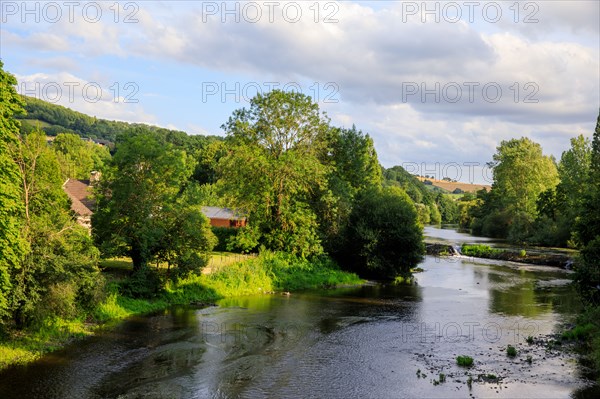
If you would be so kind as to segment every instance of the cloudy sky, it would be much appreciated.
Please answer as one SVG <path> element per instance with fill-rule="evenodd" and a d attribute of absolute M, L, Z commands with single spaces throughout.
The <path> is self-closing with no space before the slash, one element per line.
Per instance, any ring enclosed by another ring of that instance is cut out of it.
<path fill-rule="evenodd" d="M 600 104 L 600 1 L 510 1 L 415 1 L 300 1 L 214 2 L 210 1 L 48 2 L 3 1 L 0 5 L 0 56 L 7 70 L 18 77 L 20 92 L 102 118 L 147 123 L 183 130 L 191 134 L 223 134 L 220 127 L 234 110 L 245 106 L 256 92 L 275 88 L 300 91 L 315 98 L 337 126 L 356 126 L 373 137 L 382 164 L 387 167 L 399 164 L 416 173 L 442 175 L 482 183 L 488 179 L 476 166 L 489 161 L 501 140 L 526 136 L 542 144 L 544 151 L 557 157 L 569 146 L 569 139 L 581 133 L 591 137 Z"/>

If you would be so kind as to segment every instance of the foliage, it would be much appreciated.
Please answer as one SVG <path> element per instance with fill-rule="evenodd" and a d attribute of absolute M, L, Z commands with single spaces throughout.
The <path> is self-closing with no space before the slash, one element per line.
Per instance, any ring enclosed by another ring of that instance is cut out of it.
<path fill-rule="evenodd" d="M 95 296 L 86 294 L 90 286 L 101 285 L 102 281 L 98 274 L 97 263 L 98 253 L 85 229 L 77 224 L 71 215 L 67 195 L 63 192 L 59 166 L 55 153 L 47 147 L 44 133 L 32 132 L 26 138 L 21 138 L 9 148 L 18 167 L 22 180 L 22 201 L 24 205 L 25 224 L 23 234 L 29 245 L 29 250 L 12 276 L 11 305 L 14 321 L 17 327 L 24 327 L 33 323 L 40 324 L 48 317 L 57 316 L 72 316 L 94 305 Z"/>
<path fill-rule="evenodd" d="M 24 105 L 14 87 L 17 82 L 14 76 L 3 70 L 3 64 L 0 60 L 0 330 L 5 319 L 10 316 L 9 303 L 10 291 L 12 287 L 10 279 L 11 274 L 18 268 L 24 254 L 27 250 L 27 244 L 22 235 L 24 208 L 21 198 L 22 194 L 21 190 L 19 169 L 13 159 L 9 154 L 9 147 L 14 145 L 19 139 L 19 123 L 13 118 L 15 114 L 21 113 Z"/>
<path fill-rule="evenodd" d="M 132 274 L 120 284 L 120 292 L 125 296 L 133 298 L 152 298 L 157 296 L 163 289 L 163 282 L 158 274 L 157 270 L 146 265 L 134 270 Z"/>
<path fill-rule="evenodd" d="M 52 146 L 56 153 L 58 158 L 62 174 L 63 180 L 67 178 L 82 179 L 89 179 L 91 171 L 102 171 L 105 165 L 110 159 L 110 154 L 107 147 L 98 145 L 90 141 L 84 140 L 78 135 L 67 133 L 62 133 L 57 135 L 52 144 Z"/>
<path fill-rule="evenodd" d="M 230 243 L 235 243 L 235 239 L 240 229 L 220 227 L 212 227 L 212 231 L 217 239 L 217 243 L 213 250 L 216 251 L 231 251 L 235 248 L 231 248 Z"/>
<path fill-rule="evenodd" d="M 507 356 L 511 357 L 515 357 L 517 354 L 517 350 L 514 346 L 510 345 L 508 345 L 506 349 Z"/>
<path fill-rule="evenodd" d="M 137 128 L 141 128 L 152 131 L 177 147 L 184 149 L 188 152 L 192 148 L 197 148 L 203 146 L 205 141 L 222 140 L 214 136 L 209 137 L 197 135 L 188 135 L 184 132 L 162 128 L 155 126 L 136 123 L 131 123 L 101 119 L 80 113 L 59 105 L 46 102 L 32 97 L 20 96 L 25 104 L 26 115 L 17 115 L 16 117 L 21 119 L 21 133 L 26 134 L 37 129 L 43 130 L 47 135 L 54 136 L 63 133 L 75 134 L 81 137 L 107 140 L 110 144 L 120 140 L 122 135 L 127 135 L 130 130 Z"/>
<path fill-rule="evenodd" d="M 576 246 L 578 239 L 576 232 L 576 225 L 581 215 L 588 188 L 587 184 L 591 158 L 591 142 L 581 135 L 571 139 L 571 148 L 562 154 L 558 169 L 560 181 L 556 188 L 549 189 L 540 194 L 537 205 L 539 215 L 536 221 L 533 235 L 531 241 L 538 244 L 553 246 Z"/>
<path fill-rule="evenodd" d="M 305 95 L 275 90 L 266 94 L 259 94 L 251 100 L 249 109 L 237 109 L 223 127 L 227 134 L 230 151 L 218 164 L 224 192 L 235 208 L 248 210 L 250 223 L 254 225 L 254 239 L 270 249 L 287 251 L 304 257 L 323 252 L 319 237 L 317 217 L 310 204 L 311 196 L 325 187 L 327 168 L 318 158 L 324 147 L 328 127 L 326 118 L 320 114 L 318 105 Z"/>
<path fill-rule="evenodd" d="M 194 200 L 199 189 L 193 184 L 187 184 L 195 164 L 185 152 L 164 141 L 155 133 L 141 128 L 130 132 L 121 142 L 117 143 L 116 152 L 97 189 L 98 210 L 92 217 L 93 236 L 104 256 L 129 255 L 132 259 L 136 270 L 141 269 L 153 260 L 163 260 L 190 269 L 190 261 L 194 262 L 191 269 L 196 270 L 202 266 L 202 254 L 212 249 L 215 243 L 208 221 L 202 213 L 200 205 Z"/>
<path fill-rule="evenodd" d="M 457 366 L 458 365 L 464 367 L 471 367 L 473 364 L 473 358 L 469 356 L 458 356 L 456 359 Z"/>
<path fill-rule="evenodd" d="M 493 237 L 506 238 L 514 242 L 523 242 L 528 240 L 534 232 L 534 222 L 538 214 L 538 199 L 543 192 L 555 188 L 560 178 L 553 158 L 543 155 L 541 146 L 527 138 L 502 141 L 489 166 L 493 168 L 494 174 L 494 182 L 490 193 L 478 192 L 479 205 L 471 208 L 470 213 L 472 220 L 471 225 L 474 233 Z"/>
<path fill-rule="evenodd" d="M 340 250 L 340 243 L 348 223 L 355 196 L 360 191 L 372 187 L 379 187 L 382 183 L 382 173 L 372 139 L 354 126 L 350 129 L 332 128 L 328 130 L 326 151 L 321 152 L 321 160 L 328 168 L 327 185 L 313 195 L 313 205 L 319 221 L 319 228 L 324 246 L 327 252 L 334 253 Z"/>
<path fill-rule="evenodd" d="M 600 259 L 600 112 L 599 114 L 592 142 L 592 151 L 590 157 L 589 175 L 587 179 L 588 185 L 583 195 L 583 199 L 581 203 L 581 214 L 577 226 L 577 236 L 583 247 L 580 261 L 576 269 L 576 274 L 575 279 L 579 286 L 581 294 L 587 302 L 600 307 L 600 270 L 600 264 L 598 260 Z"/>
<path fill-rule="evenodd" d="M 465 256 L 469 256 L 487 258 L 493 258 L 504 252 L 502 250 L 491 248 L 490 246 L 482 244 L 476 244 L 472 245 L 468 244 L 463 244 L 461 248 L 461 254 Z"/>
<path fill-rule="evenodd" d="M 411 270 L 422 258 L 424 251 L 424 245 L 422 239 L 422 227 L 419 223 L 414 205 L 406 193 L 397 187 L 387 187 L 389 188 L 365 190 L 358 195 L 350 217 L 350 221 L 345 241 L 344 262 L 360 275 L 381 278 L 393 279 L 399 275 L 409 275 Z"/>
<path fill-rule="evenodd" d="M 386 185 L 397 186 L 402 188 L 416 204 L 420 223 L 425 224 L 456 223 L 459 219 L 459 213 L 458 206 L 454 200 L 446 193 L 427 189 L 426 184 L 432 182 L 428 181 L 422 182 L 408 172 L 401 166 L 395 166 L 384 171 L 384 176 L 386 179 Z"/>

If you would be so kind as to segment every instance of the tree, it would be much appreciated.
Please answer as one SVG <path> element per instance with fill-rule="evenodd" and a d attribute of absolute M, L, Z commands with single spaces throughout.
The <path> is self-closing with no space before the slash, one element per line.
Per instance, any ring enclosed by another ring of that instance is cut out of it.
<path fill-rule="evenodd" d="M 483 234 L 488 236 L 506 238 L 514 242 L 522 242 L 530 238 L 534 230 L 534 222 L 537 216 L 537 202 L 541 193 L 556 186 L 558 182 L 558 173 L 553 158 L 543 155 L 541 146 L 527 138 L 507 140 L 502 141 L 489 166 L 493 168 L 494 178 L 491 192 L 484 195 L 480 206 L 471 209 L 474 217 L 473 229 L 476 234 Z"/>
<path fill-rule="evenodd" d="M 580 241 L 583 246 L 581 253 L 581 258 L 576 273 L 576 279 L 583 297 L 588 301 L 597 305 L 600 304 L 600 204 L 600 114 L 599 114 L 594 134 L 593 134 L 591 158 L 589 169 L 589 174 L 586 180 L 587 184 L 582 204 L 582 210 L 577 227 L 577 233 Z"/>
<path fill-rule="evenodd" d="M 532 216 L 537 213 L 536 202 L 539 194 L 549 188 L 554 187 L 558 184 L 558 174 L 556 166 L 551 158 L 543 155 L 541 146 L 527 138 L 522 138 L 501 142 L 490 166 L 493 168 L 494 178 L 492 189 L 499 193 L 500 207 L 508 208 L 516 213 L 521 212 Z"/>
<path fill-rule="evenodd" d="M 560 182 L 556 187 L 552 187 L 540 194 L 537 204 L 538 212 L 538 217 L 535 230 L 534 241 L 542 245 L 559 246 L 576 246 L 577 236 L 575 232 L 575 227 L 581 213 L 583 203 L 588 186 L 586 182 L 588 178 L 591 158 L 591 142 L 581 135 L 571 139 L 571 145 L 570 149 L 562 153 L 561 159 L 558 168 Z"/>
<path fill-rule="evenodd" d="M 314 207 L 318 216 L 321 234 L 325 248 L 329 253 L 339 251 L 342 236 L 347 225 L 355 196 L 359 191 L 382 186 L 382 169 L 379 163 L 372 139 L 354 126 L 350 129 L 332 128 L 328 130 L 327 145 L 321 155 L 322 161 L 328 168 L 327 185 L 321 190 L 315 194 Z"/>
<path fill-rule="evenodd" d="M 110 159 L 110 153 L 107 147 L 98 145 L 91 141 L 82 139 L 80 136 L 68 133 L 62 133 L 57 135 L 53 142 L 53 147 L 59 159 L 63 178 L 88 179 L 90 176 L 90 172 L 102 170 L 104 166 Z"/>
<path fill-rule="evenodd" d="M 374 188 L 360 192 L 357 197 L 355 205 L 352 211 L 345 241 L 344 264 L 349 266 L 361 275 L 374 278 L 394 278 L 400 275 L 405 276 L 410 274 L 410 269 L 416 265 L 422 258 L 424 251 L 422 230 L 415 207 L 406 193 L 398 187 L 388 187 L 386 188 Z"/>
<path fill-rule="evenodd" d="M 92 228 L 93 236 L 104 256 L 127 255 L 132 258 L 135 272 L 143 269 L 148 263 L 161 257 L 170 260 L 172 254 L 180 255 L 209 250 L 212 235 L 206 227 L 208 222 L 197 207 L 182 199 L 182 194 L 195 166 L 193 161 L 183 150 L 175 149 L 172 144 L 167 143 L 155 133 L 142 128 L 138 128 L 129 132 L 117 143 L 116 152 L 100 183 L 96 192 L 98 209 L 92 218 Z M 195 230 L 188 225 L 188 221 L 198 225 Z M 187 217 L 186 224 L 179 224 Z"/>
<path fill-rule="evenodd" d="M 14 119 L 14 115 L 22 112 L 24 104 L 14 88 L 17 82 L 14 76 L 3 70 L 3 64 L 0 60 L 0 321 L 9 315 L 9 293 L 11 289 L 10 275 L 14 269 L 18 268 L 27 247 L 21 233 L 24 209 L 21 200 L 21 191 L 19 170 L 9 153 L 9 147 L 17 142 L 19 135 L 19 123 Z"/>
<path fill-rule="evenodd" d="M 302 94 L 275 90 L 265 94 L 259 94 L 250 101 L 250 108 L 237 110 L 222 127 L 227 134 L 229 154 L 220 160 L 219 167 L 222 188 L 232 207 L 246 210 L 249 214 L 250 227 L 237 236 L 241 239 L 253 243 L 265 245 L 269 249 L 287 251 L 304 257 L 323 252 L 318 232 L 317 217 L 311 206 L 311 199 L 315 192 L 324 189 L 326 182 L 327 168 L 318 157 L 325 147 L 328 121 L 311 98 Z"/>
<path fill-rule="evenodd" d="M 45 134 L 35 131 L 25 137 L 21 137 L 9 146 L 9 152 L 18 168 L 21 181 L 21 200 L 24 210 L 24 219 L 22 234 L 28 245 L 28 250 L 24 255 L 20 263 L 11 274 L 12 289 L 10 295 L 12 316 L 16 326 L 20 328 L 56 315 L 73 318 L 79 308 L 89 308 L 94 300 L 93 288 L 99 286 L 101 280 L 97 266 L 98 251 L 94 246 L 85 228 L 77 224 L 70 212 L 69 200 L 62 188 L 62 180 L 58 161 L 54 152 L 47 146 Z"/>

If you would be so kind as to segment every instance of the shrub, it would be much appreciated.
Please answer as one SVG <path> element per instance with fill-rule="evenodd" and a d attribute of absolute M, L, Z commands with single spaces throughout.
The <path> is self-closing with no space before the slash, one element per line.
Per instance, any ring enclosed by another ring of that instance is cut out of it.
<path fill-rule="evenodd" d="M 506 351 L 508 356 L 511 357 L 515 357 L 517 354 L 517 350 L 514 346 L 510 345 L 508 345 Z"/>
<path fill-rule="evenodd" d="M 208 255 L 204 253 L 200 253 L 193 251 L 188 251 L 177 258 L 176 263 L 177 267 L 173 269 L 173 276 L 176 278 L 184 278 L 192 274 L 197 274 L 201 273 L 202 268 L 208 263 Z"/>
<path fill-rule="evenodd" d="M 572 330 L 566 331 L 562 333 L 562 339 L 569 340 L 582 340 L 586 339 L 595 332 L 596 328 L 592 323 L 586 323 L 588 324 L 578 325 L 574 328 Z"/>
<path fill-rule="evenodd" d="M 473 358 L 469 356 L 458 356 L 456 359 L 457 366 L 458 365 L 464 367 L 469 367 L 473 365 Z"/>
<path fill-rule="evenodd" d="M 41 322 L 47 318 L 51 318 L 56 316 L 61 318 L 68 319 L 75 317 L 77 312 L 76 301 L 75 303 L 76 293 L 76 288 L 72 283 L 66 282 L 62 282 L 51 285 L 36 308 L 35 313 L 35 319 L 39 322 Z"/>
<path fill-rule="evenodd" d="M 125 279 L 120 286 L 120 292 L 125 296 L 133 298 L 149 298 L 157 296 L 161 292 L 163 285 L 157 271 L 146 266 L 134 271 L 127 279 Z"/>
<path fill-rule="evenodd" d="M 522 257 L 526 257 L 527 254 L 525 250 L 523 248 L 521 251 L 520 249 L 519 256 Z"/>
<path fill-rule="evenodd" d="M 239 229 L 235 228 L 216 227 L 212 227 L 213 234 L 217 237 L 218 241 L 217 245 L 214 247 L 214 251 L 218 251 L 223 252 L 227 251 L 234 252 L 242 252 L 240 251 L 236 251 L 236 246 L 232 245 L 238 233 Z"/>
<path fill-rule="evenodd" d="M 529 344 L 533 344 L 534 340 L 533 336 L 529 336 L 526 338 L 526 342 Z"/>
<path fill-rule="evenodd" d="M 406 193 L 397 187 L 389 187 L 384 189 L 374 189 L 366 190 L 358 194 L 354 207 L 350 216 L 349 225 L 346 235 L 343 264 L 348 265 L 360 275 L 374 278 L 393 279 L 399 275 L 409 275 L 411 270 L 422 258 L 424 250 L 422 227 L 419 223 L 415 207 Z"/>
<path fill-rule="evenodd" d="M 490 246 L 482 244 L 471 245 L 467 244 L 463 244 L 461 248 L 461 253 L 466 256 L 470 256 L 488 258 L 494 258 L 500 255 L 504 251 L 497 249 L 491 248 Z"/>

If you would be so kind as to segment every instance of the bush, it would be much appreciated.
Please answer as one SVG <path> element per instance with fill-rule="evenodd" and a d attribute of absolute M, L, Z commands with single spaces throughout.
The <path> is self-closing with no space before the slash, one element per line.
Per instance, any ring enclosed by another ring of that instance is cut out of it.
<path fill-rule="evenodd" d="M 34 317 L 39 324 L 48 318 L 51 318 L 56 316 L 65 319 L 70 319 L 75 317 L 77 313 L 76 299 L 76 288 L 72 283 L 66 282 L 62 282 L 51 285 L 36 308 Z"/>
<path fill-rule="evenodd" d="M 134 271 L 131 275 L 120 284 L 120 292 L 125 296 L 133 298 L 149 298 L 157 296 L 162 290 L 163 285 L 157 271 L 147 266 L 146 266 Z"/>
<path fill-rule="evenodd" d="M 473 365 L 473 358 L 469 356 L 458 356 L 456 359 L 457 366 L 458 365 L 464 367 L 469 367 Z"/>
<path fill-rule="evenodd" d="M 193 251 L 187 251 L 189 252 L 180 255 L 176 260 L 176 265 L 177 267 L 172 270 L 174 277 L 178 279 L 186 277 L 192 274 L 197 274 L 201 273 L 202 268 L 208 263 L 208 255 L 204 253 L 200 253 Z"/>
<path fill-rule="evenodd" d="M 235 243 L 235 239 L 238 233 L 239 229 L 235 228 L 217 227 L 212 227 L 213 234 L 217 237 L 218 241 L 217 245 L 214 247 L 214 251 L 225 252 L 225 251 L 236 252 L 242 252 L 240 251 L 235 251 L 235 245 L 229 245 Z"/>
<path fill-rule="evenodd" d="M 490 246 L 482 244 L 468 245 L 470 244 L 462 244 L 461 251 L 462 255 L 469 256 L 487 258 L 495 258 L 499 256 L 503 251 L 498 249 L 491 248 Z"/>
<path fill-rule="evenodd" d="M 600 258 L 600 236 L 588 243 L 581 252 L 579 261 L 575 269 L 575 280 L 578 286 L 580 293 L 586 302 L 597 306 L 600 305 L 600 289 L 597 288 L 600 286 L 600 267 L 598 261 Z"/>
<path fill-rule="evenodd" d="M 390 187 L 382 189 L 372 189 L 364 191 L 358 194 L 350 217 L 345 239 L 345 250 L 342 257 L 342 265 L 347 265 L 360 275 L 373 278 L 393 279 L 400 275 L 410 276 L 410 271 L 422 258 L 424 251 L 422 228 L 418 221 L 417 212 L 411 200 L 404 191 L 396 187 Z"/>
<path fill-rule="evenodd" d="M 517 350 L 514 346 L 510 345 L 508 345 L 506 351 L 508 356 L 511 357 L 515 357 L 517 354 Z"/>

